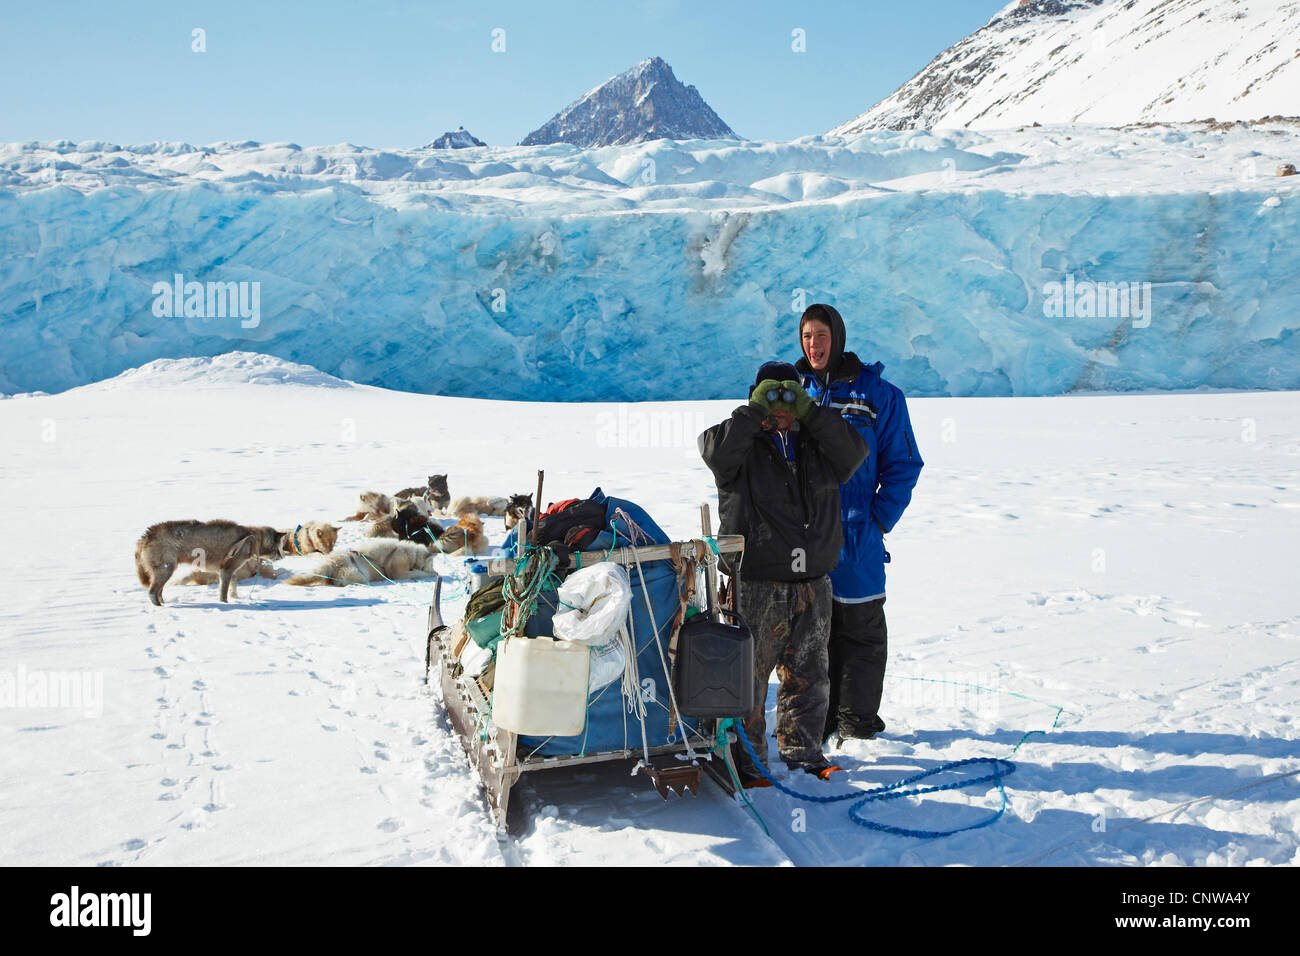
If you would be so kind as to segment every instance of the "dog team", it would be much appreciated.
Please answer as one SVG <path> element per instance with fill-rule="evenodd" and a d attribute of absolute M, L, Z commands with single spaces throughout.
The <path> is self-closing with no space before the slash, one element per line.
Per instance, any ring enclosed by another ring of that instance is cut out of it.
<path fill-rule="evenodd" d="M 221 602 L 237 596 L 236 581 L 258 576 L 274 580 L 278 576 L 273 560 L 286 556 L 324 555 L 313 569 L 293 574 L 284 583 L 301 586 L 344 586 L 431 576 L 436 555 L 484 555 L 490 550 L 480 515 L 504 517 L 507 531 L 524 518 L 532 506 L 532 493 L 508 496 L 464 496 L 451 501 L 445 474 L 429 476 L 426 486 L 404 489 L 391 496 L 369 490 L 360 494 L 356 512 L 342 521 L 371 521 L 363 541 L 348 551 L 335 552 L 339 528 L 323 522 L 304 523 L 291 530 L 246 526 L 224 520 L 205 521 L 179 520 L 162 522 L 148 527 L 137 543 L 135 557 L 138 577 L 154 605 L 163 605 L 161 591 L 181 564 L 191 565 L 190 574 L 178 582 L 185 585 L 218 585 Z M 444 527 L 435 518 L 456 518 L 455 523 Z"/>

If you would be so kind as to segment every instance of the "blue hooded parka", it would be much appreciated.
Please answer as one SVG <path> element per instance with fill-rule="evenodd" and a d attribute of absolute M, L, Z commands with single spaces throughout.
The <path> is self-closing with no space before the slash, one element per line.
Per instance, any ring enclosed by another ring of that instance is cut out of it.
<path fill-rule="evenodd" d="M 819 320 L 829 327 L 833 341 L 827 369 L 816 374 L 805 356 L 795 363 L 805 390 L 824 408 L 834 409 L 864 437 L 869 449 L 866 461 L 841 488 L 843 544 L 839 562 L 831 576 L 834 600 L 841 603 L 861 603 L 885 597 L 885 565 L 889 560 L 882 536 L 893 529 L 908 505 L 923 464 L 913 433 L 903 392 L 881 377 L 882 363 L 864 365 L 854 353 L 844 351 L 846 330 L 839 312 L 828 304 L 810 306 L 803 318 Z"/>

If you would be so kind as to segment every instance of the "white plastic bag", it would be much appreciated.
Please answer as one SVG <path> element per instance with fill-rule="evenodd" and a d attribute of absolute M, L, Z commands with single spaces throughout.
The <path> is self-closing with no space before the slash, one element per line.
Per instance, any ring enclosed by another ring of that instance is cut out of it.
<path fill-rule="evenodd" d="M 493 660 L 494 652 L 491 648 L 481 648 L 470 638 L 463 649 L 459 659 L 462 665 L 464 675 L 471 678 L 476 678 L 481 675 L 489 663 Z"/>
<path fill-rule="evenodd" d="M 565 608 L 554 615 L 552 627 L 555 638 L 586 645 L 591 649 L 589 694 L 619 679 L 627 664 L 627 657 L 617 633 L 625 623 L 632 598 L 630 579 L 625 569 L 620 565 L 609 562 L 602 562 L 574 572 L 558 587 L 557 596 Z"/>

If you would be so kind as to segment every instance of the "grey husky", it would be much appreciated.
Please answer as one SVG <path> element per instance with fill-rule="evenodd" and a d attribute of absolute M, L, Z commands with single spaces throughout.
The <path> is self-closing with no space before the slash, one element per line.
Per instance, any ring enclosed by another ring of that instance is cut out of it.
<path fill-rule="evenodd" d="M 213 565 L 219 572 L 220 600 L 225 603 L 235 575 L 251 559 L 283 557 L 285 549 L 285 533 L 269 527 L 248 527 L 224 520 L 203 522 L 194 520 L 176 520 L 156 524 L 147 529 L 137 543 L 135 558 L 139 580 L 148 590 L 153 605 L 162 606 L 161 590 L 180 564 L 187 563 L 202 571 Z"/>

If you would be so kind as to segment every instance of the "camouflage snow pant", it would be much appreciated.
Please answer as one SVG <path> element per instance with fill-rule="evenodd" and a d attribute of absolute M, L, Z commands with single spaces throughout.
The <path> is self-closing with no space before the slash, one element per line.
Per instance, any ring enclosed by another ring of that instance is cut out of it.
<path fill-rule="evenodd" d="M 755 752 L 767 766 L 767 749 L 765 716 L 769 676 L 775 667 L 779 680 L 776 734 L 779 754 L 788 767 L 821 766 L 827 762 L 822 752 L 823 731 L 829 704 L 828 643 L 833 596 L 828 576 L 805 582 L 780 582 L 743 579 L 740 591 L 740 611 L 754 638 L 755 678 L 754 708 L 744 720 L 745 732 Z M 759 775 L 741 744 L 735 746 L 738 767 L 743 775 L 751 777 Z"/>

